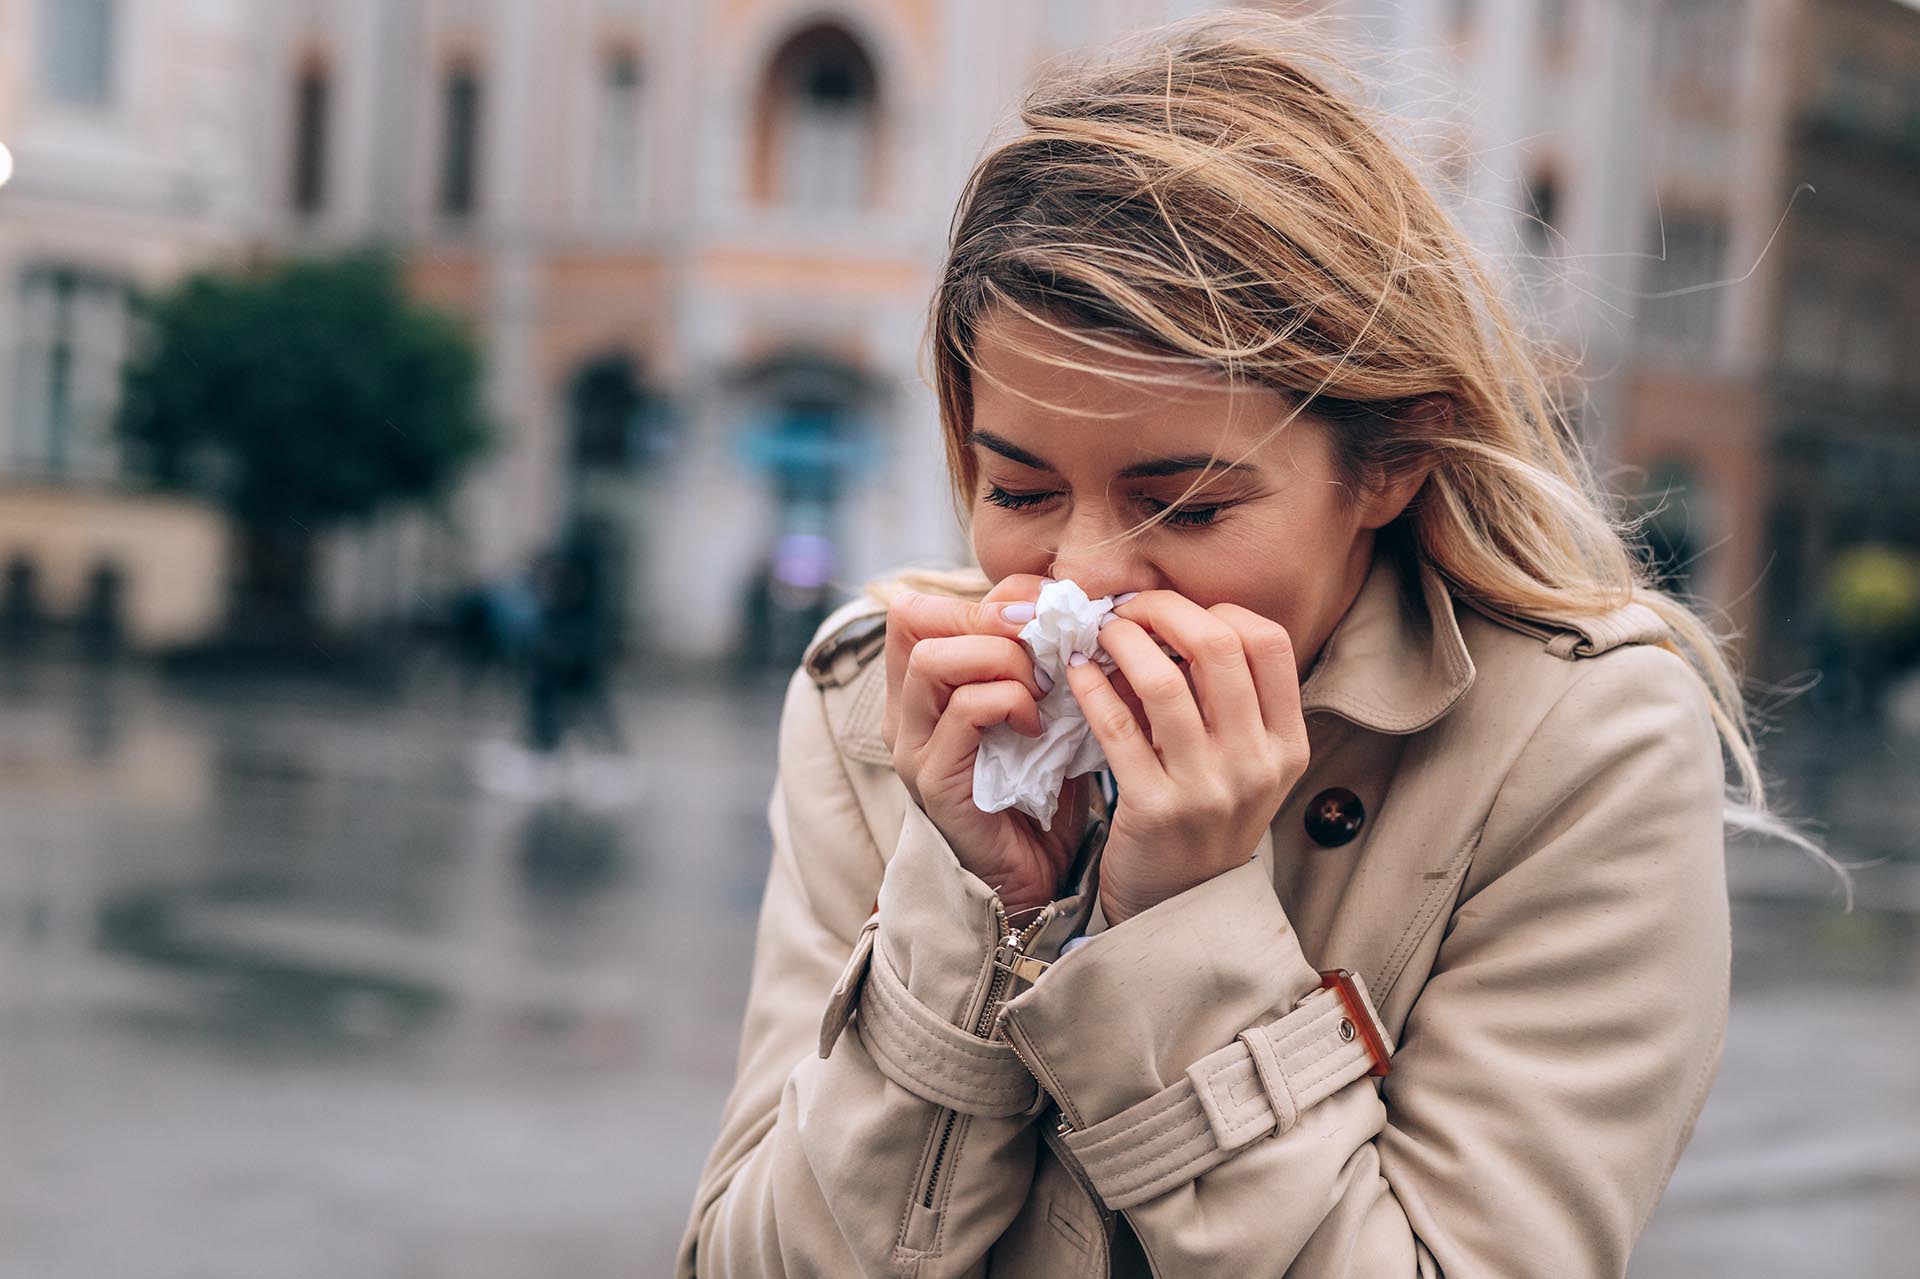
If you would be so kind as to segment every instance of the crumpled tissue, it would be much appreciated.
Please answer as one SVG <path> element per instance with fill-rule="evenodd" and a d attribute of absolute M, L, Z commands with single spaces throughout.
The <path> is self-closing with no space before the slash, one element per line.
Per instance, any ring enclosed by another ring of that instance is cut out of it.
<path fill-rule="evenodd" d="M 1042 731 L 1038 738 L 1028 738 L 1006 724 L 991 725 L 983 731 L 974 769 L 973 796 L 976 806 L 986 813 L 1017 807 L 1049 830 L 1064 781 L 1105 767 L 1106 758 L 1066 680 L 1066 664 L 1073 651 L 1082 652 L 1109 674 L 1117 665 L 1098 642 L 1099 624 L 1114 608 L 1111 595 L 1092 599 L 1071 579 L 1043 583 L 1036 605 L 1036 615 L 1018 634 L 1032 654 L 1036 669 L 1044 669 L 1054 682 L 1037 704 Z"/>

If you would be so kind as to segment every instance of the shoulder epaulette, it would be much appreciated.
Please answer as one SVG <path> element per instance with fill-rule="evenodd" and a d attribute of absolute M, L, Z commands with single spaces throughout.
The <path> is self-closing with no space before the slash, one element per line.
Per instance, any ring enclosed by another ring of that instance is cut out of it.
<path fill-rule="evenodd" d="M 1605 613 L 1572 618 L 1542 618 L 1521 616 L 1497 610 L 1461 593 L 1455 597 L 1498 624 L 1540 638 L 1550 654 L 1568 660 L 1591 657 L 1628 644 L 1659 644 L 1671 638 L 1671 628 L 1651 607 L 1634 601 Z"/>
<path fill-rule="evenodd" d="M 802 664 L 811 679 L 820 687 L 835 687 L 851 681 L 862 667 L 884 648 L 886 629 L 886 606 L 863 594 L 837 608 L 818 627 L 802 656 Z"/>

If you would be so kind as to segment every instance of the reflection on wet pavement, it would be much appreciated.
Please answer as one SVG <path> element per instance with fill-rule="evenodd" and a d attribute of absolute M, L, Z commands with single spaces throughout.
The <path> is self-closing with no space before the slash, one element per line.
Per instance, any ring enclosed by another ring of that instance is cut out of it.
<path fill-rule="evenodd" d="M 692 688 L 635 697 L 627 715 L 640 745 L 623 792 L 531 801 L 493 796 L 473 784 L 475 747 L 516 721 L 509 695 L 466 707 L 430 676 L 399 702 L 298 685 L 190 686 L 136 672 L 49 664 L 10 672 L 0 706 L 0 1083 L 0 1272 L 43 1279 L 106 1275 L 599 1275 L 660 1273 L 675 1241 L 730 1073 L 765 851 L 764 815 L 780 683 L 746 690 Z"/>
<path fill-rule="evenodd" d="M 695 682 L 628 692 L 622 711 L 637 752 L 541 799 L 484 785 L 483 751 L 518 721 L 508 693 L 467 702 L 429 665 L 399 698 L 272 681 L 203 685 L 44 660 L 0 677 L 0 1275 L 46 1279 L 106 1276 L 605 1276 L 665 1274 L 731 1073 L 762 877 L 779 677 L 745 688 Z M 1736 1005 L 1722 1078 L 1635 1263 L 1634 1275 L 1900 1273 L 1920 1250 L 1920 1008 L 1920 854 L 1863 872 L 1861 909 L 1839 914 L 1818 871 L 1785 850 L 1736 851 Z M 1861 809 L 1883 831 L 1914 831 L 1915 788 L 1847 776 L 1896 812 Z"/>

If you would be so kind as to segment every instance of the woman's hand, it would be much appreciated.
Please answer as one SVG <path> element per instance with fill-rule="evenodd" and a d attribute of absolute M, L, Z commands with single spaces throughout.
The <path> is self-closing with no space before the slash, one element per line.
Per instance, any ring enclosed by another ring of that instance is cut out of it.
<path fill-rule="evenodd" d="M 896 599 L 887 612 L 887 686 L 882 731 L 896 770 L 915 801 L 949 843 L 960 863 L 994 889 L 1011 915 L 1052 901 L 1085 829 L 1090 774 L 1067 781 L 1050 831 L 1016 809 L 986 814 L 973 803 L 973 771 L 983 728 L 1004 722 L 1030 738 L 1042 732 L 1037 702 L 1048 691 L 1039 684 L 1030 654 L 1016 636 L 1033 612 L 1008 620 L 1000 611 L 1006 604 L 1037 601 L 1042 578 L 1016 574 L 1000 581 L 982 602 L 912 593 Z"/>
<path fill-rule="evenodd" d="M 1117 609 L 1099 636 L 1133 695 L 1126 699 L 1096 662 L 1069 665 L 1067 680 L 1111 766 L 1121 792 L 1102 857 L 1099 892 L 1104 918 L 1113 925 L 1250 859 L 1289 791 L 1306 771 L 1309 755 L 1292 641 L 1284 627 L 1236 604 L 1203 607 L 1170 590 L 1143 591 Z M 1185 671 L 1162 650 L 1155 637 L 1164 640 L 1186 660 Z M 1136 701 L 1146 717 L 1144 724 L 1129 702 Z"/>

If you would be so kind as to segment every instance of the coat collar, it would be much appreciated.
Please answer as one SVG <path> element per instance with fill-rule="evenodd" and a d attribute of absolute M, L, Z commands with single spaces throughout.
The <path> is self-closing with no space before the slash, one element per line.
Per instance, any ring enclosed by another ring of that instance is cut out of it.
<path fill-rule="evenodd" d="M 1303 713 L 1328 712 L 1379 733 L 1408 734 L 1425 728 L 1443 716 L 1470 688 L 1476 675 L 1445 579 L 1422 555 L 1404 557 L 1377 546 L 1363 586 L 1319 652 L 1301 687 Z"/>

